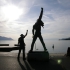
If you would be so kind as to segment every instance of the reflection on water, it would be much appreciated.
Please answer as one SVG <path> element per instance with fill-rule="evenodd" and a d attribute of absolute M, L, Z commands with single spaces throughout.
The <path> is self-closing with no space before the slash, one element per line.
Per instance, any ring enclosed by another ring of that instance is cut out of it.
<path fill-rule="evenodd" d="M 60 42 L 59 40 L 44 40 L 45 44 L 46 44 L 47 49 L 48 49 L 49 53 L 66 53 L 67 52 L 67 49 L 70 46 L 70 41 L 62 40 Z M 43 51 L 44 50 L 43 47 L 39 40 L 36 41 L 35 45 L 34 45 L 34 52 L 36 50 L 36 51 Z M 0 44 L 9 44 L 9 46 L 8 47 L 14 47 L 14 44 L 17 44 L 18 42 L 15 40 L 15 41 L 10 41 L 8 40 L 8 41 L 4 41 L 2 40 L 0 41 Z M 30 47 L 31 47 L 31 42 L 32 42 L 32 40 L 25 40 L 25 43 L 26 43 L 26 53 L 30 50 Z M 52 47 L 54 43 L 54 51 Z M 17 51 L 12 51 L 12 52 L 18 52 L 18 50 Z M 0 47 L 5 47 L 5 46 L 0 46 Z M 36 49 L 37 49 L 37 50 Z"/>

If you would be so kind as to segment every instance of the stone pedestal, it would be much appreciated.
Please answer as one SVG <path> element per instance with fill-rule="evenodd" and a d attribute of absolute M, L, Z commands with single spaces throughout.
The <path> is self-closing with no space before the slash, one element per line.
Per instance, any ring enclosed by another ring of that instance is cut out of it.
<path fill-rule="evenodd" d="M 70 47 L 68 47 L 67 52 L 67 56 L 70 56 Z"/>
<path fill-rule="evenodd" d="M 49 59 L 49 53 L 48 52 L 40 51 L 34 51 L 27 54 L 27 60 L 36 61 L 48 61 Z"/>

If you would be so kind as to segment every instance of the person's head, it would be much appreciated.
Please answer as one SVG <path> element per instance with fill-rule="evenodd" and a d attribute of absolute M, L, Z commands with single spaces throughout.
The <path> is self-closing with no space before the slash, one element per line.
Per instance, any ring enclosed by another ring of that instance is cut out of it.
<path fill-rule="evenodd" d="M 19 36 L 24 37 L 24 35 L 22 34 Z"/>

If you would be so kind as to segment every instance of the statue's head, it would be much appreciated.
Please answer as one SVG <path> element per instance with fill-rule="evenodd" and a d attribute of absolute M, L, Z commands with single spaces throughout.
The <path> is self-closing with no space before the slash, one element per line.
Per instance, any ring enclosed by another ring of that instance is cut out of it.
<path fill-rule="evenodd" d="M 37 20 L 37 24 L 43 27 L 44 25 L 43 21 L 38 19 Z"/>

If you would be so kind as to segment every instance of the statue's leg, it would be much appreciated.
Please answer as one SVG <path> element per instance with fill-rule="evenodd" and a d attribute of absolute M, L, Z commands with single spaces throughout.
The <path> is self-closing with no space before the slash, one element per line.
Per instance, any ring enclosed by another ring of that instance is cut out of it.
<path fill-rule="evenodd" d="M 32 41 L 31 48 L 31 52 L 33 49 L 33 47 L 36 40 L 37 39 L 37 35 L 35 34 Z"/>
<path fill-rule="evenodd" d="M 45 52 L 47 50 L 45 44 L 41 35 L 40 34 L 39 38 L 43 46 Z"/>

